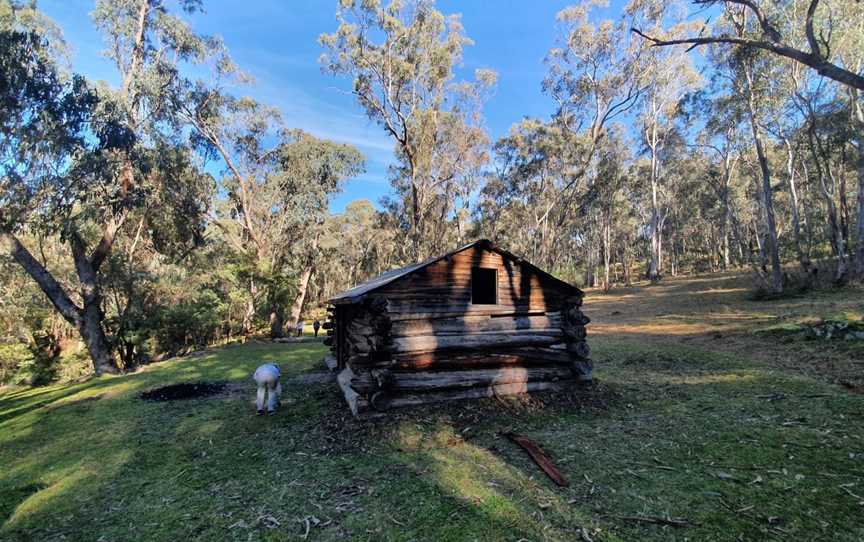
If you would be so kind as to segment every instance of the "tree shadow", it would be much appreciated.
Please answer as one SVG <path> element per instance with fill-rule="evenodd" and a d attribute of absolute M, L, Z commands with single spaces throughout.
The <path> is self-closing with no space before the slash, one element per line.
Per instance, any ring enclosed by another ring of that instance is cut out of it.
<path fill-rule="evenodd" d="M 0 491 L 0 526 L 6 523 L 18 506 L 32 495 L 48 487 L 37 483 L 8 488 Z"/>
<path fill-rule="evenodd" d="M 597 516 L 589 502 L 582 504 L 589 486 L 581 477 L 585 473 L 600 486 L 622 489 L 614 496 L 606 490 L 602 502 L 613 513 L 644 512 L 645 502 L 625 493 L 636 483 L 645 494 L 663 496 L 647 512 L 687 515 L 686 502 L 663 509 L 665 501 L 681 495 L 640 470 L 641 480 L 625 472 L 637 461 L 645 461 L 642 438 L 654 444 L 653 455 L 665 461 L 699 428 L 709 397 L 713 427 L 698 442 L 712 458 L 724 456 L 739 438 L 752 438 L 752 428 L 737 421 L 739 405 L 725 407 L 725 398 L 764 393 L 775 386 L 767 375 L 737 380 L 731 367 L 706 366 L 705 374 L 682 377 L 659 358 L 623 383 L 615 382 L 597 391 L 597 403 L 579 403 L 593 391 L 543 395 L 540 403 L 526 398 L 504 405 L 493 399 L 402 409 L 385 419 L 362 421 L 351 418 L 336 387 L 326 383 L 293 386 L 285 390 L 286 405 L 276 417 L 256 418 L 248 396 L 146 404 L 130 395 L 150 385 L 170 383 L 170 378 L 212 378 L 213 371 L 193 370 L 154 374 L 117 394 L 106 389 L 105 398 L 86 405 L 59 405 L 39 434 L 26 434 L 14 440 L 22 454 L 38 449 L 27 464 L 0 474 L 5 520 L 0 536 L 14 541 L 53 537 L 127 539 L 282 539 L 302 536 L 311 516 L 309 540 L 365 537 L 378 540 L 435 539 L 497 539 L 501 537 L 535 539 L 539 531 L 554 539 L 578 539 L 578 525 L 614 526 L 616 520 Z M 556 489 L 519 449 L 496 436 L 503 430 L 515 430 L 535 439 L 548 451 L 573 486 Z M 783 414 L 784 402 L 753 398 L 745 405 L 763 417 L 746 414 L 751 424 L 767 424 Z M 625 526 L 623 538 L 662 537 L 661 531 Z M 683 411 L 649 408 L 652 402 L 673 396 Z M 633 373 L 621 360 L 609 360 L 616 377 Z M 701 517 L 718 520 L 719 512 L 697 502 Z M 686 462 L 702 459 L 682 453 L 674 457 Z M 732 432 L 721 443 L 714 434 L 720 430 Z M 834 505 L 826 501 L 812 505 L 818 510 Z M 575 458 L 569 447 L 575 443 L 580 449 Z M 231 365 L 219 364 L 227 374 Z"/>

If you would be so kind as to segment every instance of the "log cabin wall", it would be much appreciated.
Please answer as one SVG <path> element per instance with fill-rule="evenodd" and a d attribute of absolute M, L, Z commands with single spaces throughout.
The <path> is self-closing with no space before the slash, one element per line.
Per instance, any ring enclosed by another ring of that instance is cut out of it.
<path fill-rule="evenodd" d="M 334 300 L 335 321 L 324 325 L 335 334 L 329 338 L 340 371 L 338 379 L 354 415 L 401 406 L 455 399 L 561 389 L 592 378 L 585 328 L 589 320 L 581 313 L 582 292 L 499 250 L 487 241 L 479 241 L 358 296 Z"/>

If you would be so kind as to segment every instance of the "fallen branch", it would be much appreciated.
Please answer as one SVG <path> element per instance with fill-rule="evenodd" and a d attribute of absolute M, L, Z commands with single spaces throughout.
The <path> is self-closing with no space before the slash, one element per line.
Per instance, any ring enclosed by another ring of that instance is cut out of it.
<path fill-rule="evenodd" d="M 305 523 L 305 531 L 303 535 L 301 535 L 301 539 L 305 540 L 308 536 L 310 533 L 311 528 L 311 524 L 308 517 L 302 520 L 298 520 L 299 522 L 304 523 Z"/>
<path fill-rule="evenodd" d="M 523 448 L 537 465 L 541 468 L 554 483 L 561 487 L 569 487 L 569 483 L 555 466 L 547 454 L 533 441 L 525 436 L 510 432 L 502 434 L 510 440 Z"/>
<path fill-rule="evenodd" d="M 621 520 L 647 523 L 677 527 L 698 527 L 700 524 L 692 522 L 686 519 L 682 519 L 654 516 L 611 516 Z"/>
<path fill-rule="evenodd" d="M 864 497 L 860 496 L 848 489 L 845 485 L 840 485 L 842 486 L 839 486 L 842 490 L 854 498 L 858 500 L 860 505 L 864 506 Z"/>
<path fill-rule="evenodd" d="M 660 464 L 656 464 L 643 462 L 629 462 L 633 465 L 654 468 L 663 470 L 674 471 L 678 470 L 673 467 L 669 466 Z"/>

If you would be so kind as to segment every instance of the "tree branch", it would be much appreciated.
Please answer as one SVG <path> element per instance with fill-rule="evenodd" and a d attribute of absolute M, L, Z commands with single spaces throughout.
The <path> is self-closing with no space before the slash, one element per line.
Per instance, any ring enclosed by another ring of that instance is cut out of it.
<path fill-rule="evenodd" d="M 103 235 L 99 243 L 90 257 L 90 264 L 96 272 L 100 267 L 110 252 L 112 248 L 117 232 L 125 221 L 126 213 L 124 212 L 118 220 L 113 217 L 108 219 L 103 229 Z"/>
<path fill-rule="evenodd" d="M 79 327 L 81 323 L 81 309 L 74 303 L 62 287 L 51 274 L 29 251 L 14 235 L 6 232 L 0 232 L 0 238 L 6 241 L 9 246 L 4 252 L 14 259 L 22 268 L 38 285 L 61 315 L 72 325 Z"/>
<path fill-rule="evenodd" d="M 651 42 L 656 46 L 669 46 L 683 44 L 688 44 L 694 46 L 713 44 L 730 44 L 753 49 L 762 49 L 796 61 L 808 66 L 817 71 L 821 75 L 843 84 L 859 90 L 864 90 L 864 77 L 829 62 L 817 54 L 810 53 L 775 43 L 764 41 L 726 36 L 688 38 L 672 40 L 663 40 L 649 36 L 635 28 L 631 28 L 632 32 Z"/>
<path fill-rule="evenodd" d="M 805 32 L 811 52 L 818 58 L 823 59 L 820 47 L 813 28 L 813 20 L 815 12 L 819 2 L 819 0 L 811 0 L 807 12 L 805 22 Z"/>

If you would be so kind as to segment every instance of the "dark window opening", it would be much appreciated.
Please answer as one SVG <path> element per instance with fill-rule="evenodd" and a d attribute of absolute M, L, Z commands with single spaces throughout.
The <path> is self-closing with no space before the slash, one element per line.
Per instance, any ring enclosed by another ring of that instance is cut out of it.
<path fill-rule="evenodd" d="M 472 304 L 487 304 L 492 305 L 497 304 L 497 270 L 488 268 L 472 268 L 471 282 Z"/>

